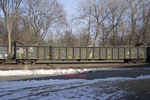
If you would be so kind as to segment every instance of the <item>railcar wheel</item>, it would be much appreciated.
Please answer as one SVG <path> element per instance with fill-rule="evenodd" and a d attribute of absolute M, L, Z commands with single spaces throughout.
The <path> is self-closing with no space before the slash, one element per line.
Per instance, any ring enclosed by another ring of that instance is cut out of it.
<path fill-rule="evenodd" d="M 132 63 L 136 64 L 137 62 L 137 60 L 132 60 Z"/>
<path fill-rule="evenodd" d="M 30 59 L 30 64 L 35 64 L 36 63 L 36 59 L 32 59 L 31 61 Z"/>
<path fill-rule="evenodd" d="M 16 60 L 16 64 L 19 64 L 21 62 L 18 60 Z"/>
<path fill-rule="evenodd" d="M 77 61 L 81 61 L 81 59 L 77 59 Z"/>
<path fill-rule="evenodd" d="M 5 63 L 5 59 L 1 59 L 3 60 L 0 60 L 0 63 L 3 64 Z"/>
<path fill-rule="evenodd" d="M 20 61 L 23 63 L 21 64 L 25 64 L 25 60 Z"/>

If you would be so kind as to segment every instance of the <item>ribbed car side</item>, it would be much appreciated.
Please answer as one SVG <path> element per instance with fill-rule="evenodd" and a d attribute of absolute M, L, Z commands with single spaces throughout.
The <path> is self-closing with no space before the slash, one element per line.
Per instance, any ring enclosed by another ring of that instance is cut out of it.
<path fill-rule="evenodd" d="M 16 61 L 22 62 L 27 61 L 33 62 L 40 61 L 69 61 L 102 61 L 109 62 L 109 61 L 113 62 L 117 61 L 132 62 L 145 62 L 147 58 L 147 48 L 145 47 L 138 47 L 140 48 L 132 47 L 61 47 L 43 46 L 16 46 L 16 55 L 15 57 Z"/>
<path fill-rule="evenodd" d="M 6 60 L 8 55 L 7 54 L 7 46 L 0 46 L 0 63 L 6 62 L 4 61 Z"/>

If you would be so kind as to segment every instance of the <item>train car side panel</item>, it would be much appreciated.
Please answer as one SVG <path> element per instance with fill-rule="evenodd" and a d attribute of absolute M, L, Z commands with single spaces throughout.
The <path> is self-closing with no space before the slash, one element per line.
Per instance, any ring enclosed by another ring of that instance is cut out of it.
<path fill-rule="evenodd" d="M 1 46 L 0 49 L 0 62 L 5 62 L 5 60 L 6 60 L 8 55 L 7 54 L 7 46 Z"/>

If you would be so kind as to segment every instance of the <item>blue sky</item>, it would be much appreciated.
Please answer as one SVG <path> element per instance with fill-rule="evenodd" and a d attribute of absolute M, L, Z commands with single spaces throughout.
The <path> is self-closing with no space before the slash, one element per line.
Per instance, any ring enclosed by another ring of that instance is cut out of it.
<path fill-rule="evenodd" d="M 67 15 L 67 19 L 68 17 L 70 19 L 72 15 L 74 15 L 76 11 L 78 3 L 82 1 L 80 0 L 58 0 L 59 3 L 63 4 L 65 10 Z"/>

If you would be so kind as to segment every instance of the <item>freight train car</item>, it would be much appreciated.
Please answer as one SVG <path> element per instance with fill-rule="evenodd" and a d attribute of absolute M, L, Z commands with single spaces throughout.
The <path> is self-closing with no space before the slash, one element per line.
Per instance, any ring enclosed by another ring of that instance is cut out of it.
<path fill-rule="evenodd" d="M 0 46 L 0 63 L 6 62 L 5 61 L 7 58 L 7 46 Z"/>
<path fill-rule="evenodd" d="M 77 62 L 86 61 L 102 61 L 109 62 L 109 61 L 113 62 L 117 61 L 130 62 L 145 62 L 147 59 L 147 48 L 145 47 L 138 47 L 140 48 L 132 47 L 63 47 L 45 46 L 16 46 L 15 53 L 15 58 L 17 62 L 17 63 L 22 62 L 28 62 L 28 61 L 32 63 L 38 61 L 46 62 L 53 61 L 79 61 Z"/>

